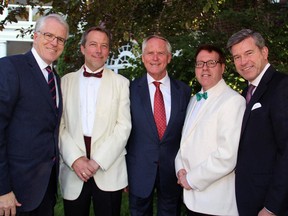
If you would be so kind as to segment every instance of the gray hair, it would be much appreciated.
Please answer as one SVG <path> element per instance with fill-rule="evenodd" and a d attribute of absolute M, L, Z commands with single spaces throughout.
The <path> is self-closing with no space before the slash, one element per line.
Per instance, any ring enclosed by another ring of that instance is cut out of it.
<path fill-rule="evenodd" d="M 40 17 L 37 21 L 35 27 L 35 32 L 40 31 L 43 27 L 44 26 L 46 21 L 49 19 L 53 19 L 57 21 L 64 26 L 67 32 L 67 37 L 66 35 L 67 39 L 69 35 L 69 28 L 68 24 L 65 19 L 61 15 L 57 14 L 48 14 L 50 15 Z"/>
<path fill-rule="evenodd" d="M 151 39 L 156 38 L 162 40 L 166 43 L 166 47 L 169 54 L 170 53 L 171 55 L 172 51 L 172 48 L 170 42 L 165 38 L 161 36 L 157 35 L 150 35 L 152 36 L 147 36 L 149 37 L 145 38 L 142 44 L 142 52 L 143 54 L 147 45 L 147 42 Z"/>
<path fill-rule="evenodd" d="M 264 46 L 265 48 L 265 41 L 261 34 L 252 30 L 248 29 L 243 29 L 235 33 L 228 39 L 227 46 L 226 46 L 230 53 L 231 53 L 231 49 L 234 45 L 239 43 L 245 39 L 251 37 L 254 39 L 256 46 L 260 48 L 261 50 Z"/>

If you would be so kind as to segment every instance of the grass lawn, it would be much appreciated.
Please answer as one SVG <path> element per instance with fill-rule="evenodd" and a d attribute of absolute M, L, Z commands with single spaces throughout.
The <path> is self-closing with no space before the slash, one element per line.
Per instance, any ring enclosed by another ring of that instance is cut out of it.
<path fill-rule="evenodd" d="M 121 216 L 129 216 L 128 197 L 128 193 L 124 193 L 123 191 L 122 196 L 122 201 L 121 212 Z M 59 197 L 57 203 L 55 207 L 55 216 L 64 216 L 64 212 L 62 199 L 59 191 Z M 184 210 L 185 208 L 183 204 L 182 206 L 182 210 L 181 215 L 183 216 L 185 215 Z M 91 207 L 90 212 L 90 216 L 94 216 L 94 214 L 92 206 Z M 155 199 L 154 202 L 155 204 Z M 154 209 L 155 211 L 155 206 Z"/>

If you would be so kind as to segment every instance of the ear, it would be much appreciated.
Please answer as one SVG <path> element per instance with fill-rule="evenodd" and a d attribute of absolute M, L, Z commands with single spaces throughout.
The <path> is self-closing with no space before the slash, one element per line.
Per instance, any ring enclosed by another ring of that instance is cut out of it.
<path fill-rule="evenodd" d="M 224 74 L 225 70 L 225 64 L 223 63 L 221 64 L 222 74 Z"/>
<path fill-rule="evenodd" d="M 85 48 L 82 44 L 80 47 L 80 49 L 82 54 L 85 55 Z"/>
<path fill-rule="evenodd" d="M 269 51 L 268 47 L 264 46 L 261 50 L 261 52 L 265 60 L 268 60 L 268 57 Z"/>
<path fill-rule="evenodd" d="M 37 39 L 39 34 L 37 33 L 39 32 L 34 32 L 33 34 L 33 38 L 34 40 Z"/>
<path fill-rule="evenodd" d="M 172 54 L 170 52 L 168 55 L 168 65 L 170 63 L 172 58 Z"/>

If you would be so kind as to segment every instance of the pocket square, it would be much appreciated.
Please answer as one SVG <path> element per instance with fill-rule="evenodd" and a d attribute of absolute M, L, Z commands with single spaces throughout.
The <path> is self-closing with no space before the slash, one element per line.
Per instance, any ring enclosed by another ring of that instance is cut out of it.
<path fill-rule="evenodd" d="M 255 103 L 252 108 L 251 111 L 261 107 L 263 106 L 258 102 L 259 103 Z"/>

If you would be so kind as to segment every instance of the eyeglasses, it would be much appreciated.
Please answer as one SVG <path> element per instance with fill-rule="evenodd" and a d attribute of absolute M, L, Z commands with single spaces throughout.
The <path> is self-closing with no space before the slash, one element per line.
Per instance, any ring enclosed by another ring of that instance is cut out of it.
<path fill-rule="evenodd" d="M 222 63 L 219 61 L 214 60 L 210 60 L 205 62 L 203 61 L 198 61 L 195 63 L 195 67 L 198 68 L 203 68 L 205 64 L 207 64 L 205 65 L 209 68 L 212 68 L 216 66 L 218 62 L 219 63 Z"/>
<path fill-rule="evenodd" d="M 44 37 L 44 39 L 50 42 L 54 41 L 55 37 L 57 39 L 57 43 L 60 45 L 64 45 L 66 43 L 66 39 L 65 39 L 61 37 L 57 37 L 53 34 L 47 32 L 43 33 L 39 31 L 39 33 L 41 33 Z"/>

